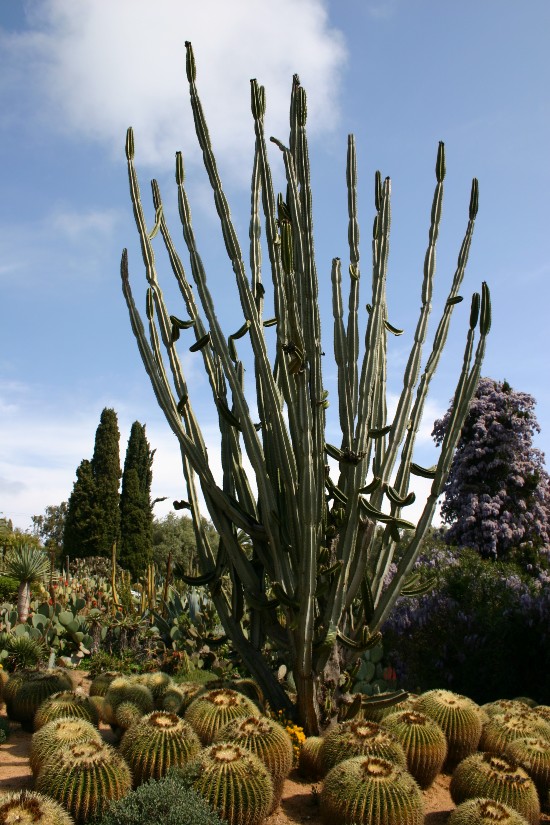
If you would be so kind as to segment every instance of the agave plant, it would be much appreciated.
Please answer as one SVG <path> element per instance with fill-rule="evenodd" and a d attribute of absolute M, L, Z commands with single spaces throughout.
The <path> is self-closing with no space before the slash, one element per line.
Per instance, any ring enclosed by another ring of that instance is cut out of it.
<path fill-rule="evenodd" d="M 47 554 L 43 550 L 21 541 L 9 551 L 4 560 L 3 567 L 3 573 L 16 578 L 20 582 L 18 590 L 17 609 L 19 622 L 26 622 L 29 613 L 31 590 L 31 585 L 44 580 L 49 575 L 51 563 Z"/>

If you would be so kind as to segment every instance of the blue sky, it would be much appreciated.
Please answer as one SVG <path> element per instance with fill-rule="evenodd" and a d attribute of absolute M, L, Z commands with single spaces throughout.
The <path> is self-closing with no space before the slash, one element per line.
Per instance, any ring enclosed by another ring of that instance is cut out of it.
<path fill-rule="evenodd" d="M 468 0 L 442 3 L 431 0 L 231 0 L 204 0 L 200 5 L 179 0 L 40 0 L 32 1 L 0 4 L 0 143 L 3 163 L 0 232 L 0 512 L 26 530 L 33 515 L 69 497 L 80 460 L 91 457 L 95 432 L 103 406 L 114 407 L 120 419 L 122 459 L 132 421 L 146 423 L 151 446 L 155 448 L 153 495 L 169 497 L 155 512 L 164 516 L 172 500 L 184 496 L 178 445 L 157 406 L 131 332 L 119 276 L 120 250 L 129 247 L 131 279 L 139 307 L 144 305 L 144 274 L 129 201 L 124 146 L 126 126 L 135 127 L 137 165 L 145 199 L 150 178 L 158 178 L 174 236 L 178 235 L 173 168 L 174 152 L 183 150 L 196 229 L 221 320 L 229 335 L 243 322 L 194 135 L 184 72 L 184 40 L 192 40 L 198 64 L 198 81 L 219 166 L 242 244 L 246 250 L 253 132 L 249 112 L 249 79 L 254 76 L 267 87 L 267 131 L 286 141 L 290 78 L 297 71 L 307 91 L 318 269 L 322 298 L 324 350 L 331 353 L 330 266 L 333 256 L 347 257 L 345 162 L 347 133 L 353 132 L 357 139 L 364 306 L 367 301 L 374 171 L 392 177 L 393 215 L 388 291 L 391 321 L 407 331 L 390 352 L 390 395 L 397 395 L 418 309 L 438 141 L 446 141 L 447 171 L 431 334 L 446 295 L 466 223 L 471 177 L 480 179 L 480 207 L 463 293 L 467 297 L 486 279 L 491 287 L 494 319 L 483 373 L 534 395 L 542 431 L 535 443 L 550 455 L 550 325 L 548 319 L 550 268 L 550 124 L 548 39 L 550 7 L 546 0 Z M 466 326 L 469 300 L 456 310 L 447 349 L 434 385 L 415 459 L 431 465 L 437 454 L 429 436 L 434 418 L 444 413 L 453 390 Z M 216 423 L 200 366 L 182 347 L 192 401 L 204 428 L 216 469 Z M 170 274 L 159 258 L 160 279 L 178 315 Z M 335 372 L 327 358 L 327 385 Z"/>

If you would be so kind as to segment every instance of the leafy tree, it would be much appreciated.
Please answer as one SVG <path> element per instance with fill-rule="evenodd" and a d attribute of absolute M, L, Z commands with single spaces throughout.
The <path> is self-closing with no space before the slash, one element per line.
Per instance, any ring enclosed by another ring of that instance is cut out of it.
<path fill-rule="evenodd" d="M 472 401 L 444 490 L 444 500 L 441 512 L 445 522 L 450 525 L 445 537 L 448 543 L 476 548 L 483 556 L 504 557 L 515 556 L 518 560 L 533 561 L 539 552 L 550 553 L 550 479 L 544 467 L 544 454 L 532 444 L 534 434 L 540 431 L 534 412 L 535 400 L 530 394 L 513 390 L 508 383 L 482 377 Z M 433 435 L 437 444 L 442 442 L 449 420 L 449 413 L 434 423 Z"/>
<path fill-rule="evenodd" d="M 59 556 L 62 552 L 65 523 L 68 509 L 68 502 L 62 502 L 58 505 L 49 505 L 46 507 L 43 515 L 33 515 L 32 519 L 35 534 L 40 538 L 45 548 Z"/>
<path fill-rule="evenodd" d="M 118 542 L 120 534 L 120 510 L 119 503 L 120 499 L 119 488 L 121 473 L 119 451 L 119 432 L 116 411 L 105 407 L 101 413 L 100 422 L 96 431 L 94 451 L 91 463 L 91 467 L 95 486 L 94 501 L 94 512 L 97 529 L 95 555 L 110 555 L 113 542 Z"/>
<path fill-rule="evenodd" d="M 155 519 L 153 523 L 153 552 L 155 563 L 164 568 L 171 552 L 173 564 L 181 567 L 187 572 L 191 572 L 194 567 L 197 549 L 195 532 L 192 519 L 187 515 L 179 516 L 172 512 L 161 519 Z M 216 546 L 218 536 L 211 522 L 203 517 L 202 522 L 205 531 L 212 546 Z"/>
<path fill-rule="evenodd" d="M 154 454 L 146 438 L 145 427 L 136 420 L 132 426 L 125 459 L 120 502 L 121 522 L 121 531 L 119 561 L 122 567 L 129 569 L 135 578 L 143 573 L 146 566 L 152 559 L 152 545 L 153 519 L 150 495 L 152 479 L 152 465 Z"/>
<path fill-rule="evenodd" d="M 97 529 L 95 501 L 95 492 L 96 488 L 90 460 L 84 459 L 79 466 L 76 473 L 77 477 L 68 501 L 63 534 L 63 553 L 73 557 L 96 556 L 97 538 Z"/>

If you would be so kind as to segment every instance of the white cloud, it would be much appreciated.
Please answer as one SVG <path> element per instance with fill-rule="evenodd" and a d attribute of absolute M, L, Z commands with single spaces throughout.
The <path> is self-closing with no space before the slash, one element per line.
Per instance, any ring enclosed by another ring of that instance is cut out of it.
<path fill-rule="evenodd" d="M 269 127 L 284 141 L 288 133 L 288 106 L 292 74 L 297 72 L 308 92 L 308 109 L 313 133 L 333 129 L 338 117 L 337 92 L 346 53 L 342 34 L 330 26 L 324 0 L 233 0 L 229 3 L 207 0 L 200 3 L 185 3 L 180 0 L 116 0 L 45 0 L 32 6 L 30 31 L 3 36 L 12 71 L 31 72 L 40 90 L 41 115 L 54 126 L 106 143 L 118 157 L 122 154 L 126 129 L 131 124 L 135 131 L 138 164 L 172 165 L 175 151 L 182 148 L 186 158 L 198 158 L 185 74 L 185 40 L 192 41 L 198 66 L 197 80 L 215 149 L 233 167 L 246 158 L 248 171 L 254 134 L 251 123 L 249 81 L 254 76 L 266 87 Z"/>
<path fill-rule="evenodd" d="M 92 233 L 95 237 L 112 233 L 120 217 L 119 213 L 115 209 L 97 210 L 92 210 L 80 213 L 74 210 L 56 209 L 50 219 L 51 228 L 61 233 L 74 241 L 80 240 L 82 235 Z"/>

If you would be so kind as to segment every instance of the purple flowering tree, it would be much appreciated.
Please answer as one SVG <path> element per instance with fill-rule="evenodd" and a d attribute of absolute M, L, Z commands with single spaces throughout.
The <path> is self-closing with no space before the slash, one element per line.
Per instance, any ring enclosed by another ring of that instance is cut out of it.
<path fill-rule="evenodd" d="M 535 400 L 530 394 L 513 390 L 509 383 L 482 377 L 469 410 L 444 490 L 442 516 L 445 523 L 450 525 L 446 535 L 446 543 L 476 548 L 482 555 L 502 558 L 516 554 L 532 559 L 534 553 L 550 554 L 550 478 L 544 467 L 544 454 L 532 445 L 533 436 L 541 430 L 534 414 Z M 449 420 L 449 412 L 435 423 L 432 434 L 438 446 L 442 442 Z"/>

